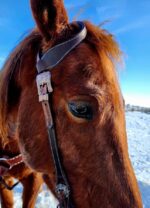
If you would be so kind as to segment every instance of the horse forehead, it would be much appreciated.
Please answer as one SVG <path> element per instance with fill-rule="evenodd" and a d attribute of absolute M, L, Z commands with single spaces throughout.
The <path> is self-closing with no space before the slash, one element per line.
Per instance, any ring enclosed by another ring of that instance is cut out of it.
<path fill-rule="evenodd" d="M 75 61 L 83 63 L 85 63 L 85 66 L 89 65 L 93 65 L 93 68 L 95 64 L 93 64 L 99 62 L 99 57 L 97 52 L 96 54 L 96 50 L 93 49 L 90 44 L 86 43 L 83 43 L 81 44 L 76 48 L 75 49 L 72 54 L 72 58 L 73 57 Z"/>
<path fill-rule="evenodd" d="M 78 81 L 78 83 L 82 82 L 84 79 L 84 83 L 87 79 L 87 81 L 93 80 L 96 75 L 100 73 L 100 59 L 97 53 L 93 50 L 92 50 L 88 44 L 83 43 L 77 47 L 71 52 L 65 58 L 59 65 L 56 70 L 52 70 L 54 81 L 58 82 L 59 83 L 61 79 L 62 81 L 60 82 L 72 81 L 70 82 Z"/>

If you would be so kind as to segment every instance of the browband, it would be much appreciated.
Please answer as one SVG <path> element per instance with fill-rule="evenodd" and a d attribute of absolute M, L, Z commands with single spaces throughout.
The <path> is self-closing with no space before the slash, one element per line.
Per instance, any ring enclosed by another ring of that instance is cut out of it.
<path fill-rule="evenodd" d="M 83 22 L 76 21 L 78 22 L 75 23 L 77 23 L 80 29 L 80 31 L 76 36 L 69 40 L 57 45 L 52 48 L 51 48 L 40 58 L 39 54 L 38 53 L 37 59 L 37 63 L 36 65 L 38 73 L 40 73 L 46 70 L 51 69 L 61 62 L 67 54 L 71 51 L 84 40 L 87 34 L 87 30 Z"/>

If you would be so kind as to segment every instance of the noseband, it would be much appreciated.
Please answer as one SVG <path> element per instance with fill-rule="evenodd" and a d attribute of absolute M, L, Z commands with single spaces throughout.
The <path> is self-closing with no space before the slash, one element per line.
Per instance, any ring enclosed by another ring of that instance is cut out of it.
<path fill-rule="evenodd" d="M 51 94 L 53 91 L 51 83 L 51 70 L 56 66 L 77 46 L 85 39 L 87 32 L 86 28 L 83 22 L 76 22 L 80 30 L 78 34 L 73 37 L 73 38 L 55 46 L 55 47 L 51 48 L 40 58 L 39 54 L 38 53 L 37 59 L 37 63 L 36 65 L 38 73 L 37 78 L 36 78 L 39 97 L 39 100 L 42 104 L 43 109 L 47 128 L 49 141 L 54 163 L 56 175 L 56 186 L 55 188 L 56 194 L 58 198 L 59 203 L 58 208 L 72 208 L 74 207 L 72 202 L 71 195 L 71 191 L 70 186 L 61 162 L 56 136 L 54 125 L 51 108 L 50 98 Z"/>

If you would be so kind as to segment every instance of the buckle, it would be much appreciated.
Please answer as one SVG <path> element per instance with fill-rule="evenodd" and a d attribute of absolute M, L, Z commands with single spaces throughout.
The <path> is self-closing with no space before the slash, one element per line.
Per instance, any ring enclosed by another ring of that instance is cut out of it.
<path fill-rule="evenodd" d="M 67 199 L 69 197 L 70 191 L 67 185 L 61 184 L 62 183 L 58 184 L 57 184 L 56 188 L 56 192 L 59 198 L 61 198 L 65 196 Z"/>
<path fill-rule="evenodd" d="M 51 83 L 51 73 L 48 71 L 41 73 L 37 75 L 36 80 L 38 92 L 39 98 L 39 102 L 46 101 L 48 101 L 49 95 L 48 97 L 49 93 L 51 93 L 53 91 Z"/>

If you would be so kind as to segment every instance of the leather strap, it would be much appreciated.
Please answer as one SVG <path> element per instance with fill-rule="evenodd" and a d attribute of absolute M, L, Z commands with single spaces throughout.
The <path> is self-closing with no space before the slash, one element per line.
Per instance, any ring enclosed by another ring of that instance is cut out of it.
<path fill-rule="evenodd" d="M 21 154 L 19 154 L 19 155 L 12 158 L 6 158 L 6 156 L 5 156 L 2 158 L 0 158 L 0 184 L 2 184 L 5 188 L 9 190 L 13 190 L 13 188 L 15 188 L 19 183 L 19 181 L 14 184 L 15 185 L 10 186 L 6 183 L 4 178 L 2 177 L 8 174 L 6 173 L 10 172 L 8 171 L 10 170 L 14 167 L 22 163 L 23 163 L 23 158 Z"/>
<path fill-rule="evenodd" d="M 15 166 L 20 165 L 18 164 L 23 163 L 23 159 L 21 154 L 18 155 L 18 156 L 11 158 L 8 159 L 4 157 L 5 158 L 0 158 L 0 176 L 3 176 L 4 175 L 11 169 Z"/>
<path fill-rule="evenodd" d="M 59 200 L 61 197 L 62 192 L 66 193 L 65 194 L 65 196 L 62 196 L 68 198 L 70 193 L 70 187 L 63 169 L 62 166 L 60 159 L 58 148 L 55 131 L 54 126 L 54 124 L 51 109 L 49 102 L 50 101 L 43 101 L 42 104 L 43 109 L 48 132 L 49 140 L 50 145 L 52 154 L 55 167 L 56 175 L 56 192 L 58 195 Z"/>
<path fill-rule="evenodd" d="M 79 20 L 77 23 L 80 29 L 80 31 L 76 36 L 69 40 L 57 45 L 52 48 L 51 48 L 40 58 L 39 54 L 38 53 L 37 59 L 37 63 L 36 65 L 38 73 L 40 73 L 46 70 L 51 69 L 60 63 L 68 53 L 74 49 L 80 43 L 84 40 L 87 34 L 87 30 L 83 22 L 79 22 Z"/>

